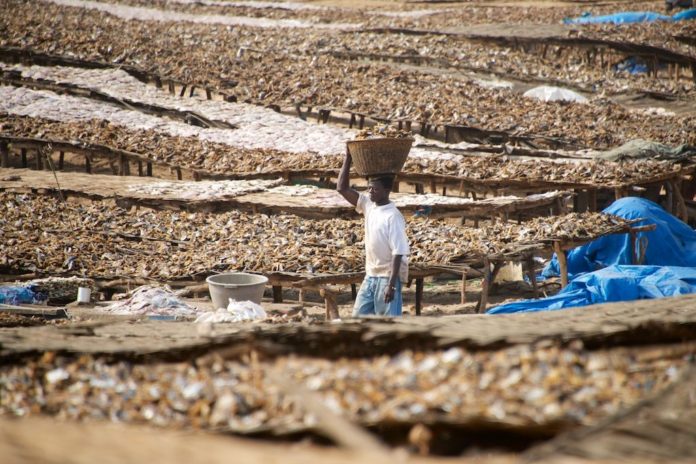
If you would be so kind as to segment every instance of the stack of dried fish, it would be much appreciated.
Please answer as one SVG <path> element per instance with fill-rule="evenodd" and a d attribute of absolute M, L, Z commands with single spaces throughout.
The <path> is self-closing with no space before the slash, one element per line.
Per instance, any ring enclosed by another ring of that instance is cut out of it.
<path fill-rule="evenodd" d="M 75 274 L 96 277 L 132 276 L 166 280 L 209 274 L 214 271 L 243 270 L 266 273 L 285 272 L 308 274 L 357 272 L 363 269 L 363 221 L 331 220 L 308 220 L 286 215 L 273 216 L 245 214 L 235 211 L 220 214 L 198 213 L 175 213 L 168 211 L 128 211 L 97 202 L 85 205 L 58 202 L 50 197 L 0 193 L 0 270 L 7 272 L 30 271 L 55 274 Z M 412 251 L 411 266 L 420 267 L 480 259 L 485 255 L 512 253 L 521 246 L 539 246 L 551 239 L 589 240 L 602 235 L 626 230 L 626 221 L 599 213 L 573 214 L 564 216 L 538 219 L 520 224 L 499 222 L 482 228 L 472 228 L 415 218 L 407 224 Z"/>
<path fill-rule="evenodd" d="M 314 420 L 276 379 L 287 378 L 318 394 L 329 407 L 355 422 L 366 425 L 386 422 L 419 423 L 486 421 L 517 427 L 554 424 L 590 425 L 663 389 L 675 380 L 687 362 L 684 358 L 636 357 L 626 351 L 592 352 L 578 344 L 567 348 L 552 346 L 520 346 L 498 351 L 467 352 L 457 348 L 431 353 L 405 351 L 397 355 L 355 360 L 343 359 L 335 361 L 312 358 L 279 358 L 274 361 L 248 362 L 227 361 L 212 357 L 192 363 L 135 365 L 128 362 L 112 362 L 88 356 L 72 359 L 45 352 L 44 357 L 20 365 L 0 367 L 0 384 L 4 386 L 0 414 L 21 416 L 44 413 L 64 419 L 93 419 L 152 424 L 165 427 L 213 428 L 244 433 L 275 427 L 279 430 L 301 430 L 316 424 Z"/>
<path fill-rule="evenodd" d="M 177 23 L 173 25 L 118 20 L 91 10 L 79 15 L 66 15 L 66 7 L 51 5 L 38 9 L 17 0 L 11 0 L 1 7 L 14 13 L 2 16 L 3 35 L 0 44 L 27 47 L 43 51 L 141 66 L 147 63 L 147 70 L 184 81 L 227 89 L 241 100 L 263 104 L 302 104 L 362 112 L 388 119 L 405 119 L 440 124 L 463 124 L 520 135 L 540 135 L 566 138 L 584 146 L 601 147 L 617 145 L 639 136 L 667 143 L 696 143 L 693 118 L 673 116 L 655 117 L 629 110 L 602 100 L 589 105 L 536 102 L 526 99 L 508 89 L 486 89 L 467 79 L 404 69 L 382 64 L 353 63 L 321 54 L 335 50 L 361 50 L 354 45 L 374 42 L 360 35 L 321 33 L 304 30 L 284 29 L 282 33 L 235 27 L 231 32 L 220 26 Z M 469 45 L 475 56 L 462 55 L 460 44 L 452 45 L 449 37 L 425 36 L 414 40 L 409 50 L 423 56 L 437 56 L 440 50 L 454 62 L 480 63 L 499 68 L 501 61 L 519 75 L 539 74 L 555 77 L 553 72 L 537 73 L 539 59 L 536 55 L 512 54 L 509 49 L 493 47 L 477 60 L 484 47 Z M 605 88 L 613 81 L 608 72 L 588 80 L 589 87 L 599 83 Z M 260 50 L 252 59 L 236 58 L 229 49 Z M 578 74 L 578 64 L 568 63 L 563 69 L 570 79 Z M 376 44 L 388 44 L 394 34 L 381 35 Z M 28 33 L 25 24 L 28 17 L 39 26 Z M 192 50 L 183 60 L 178 51 L 183 49 Z M 551 70 L 558 64 L 549 62 L 542 69 Z M 45 31 L 60 31 L 59 36 Z"/>
<path fill-rule="evenodd" d="M 646 160 L 614 162 L 599 161 L 567 162 L 555 162 L 537 159 L 523 160 L 501 156 L 474 157 L 470 156 L 455 160 L 411 158 L 407 160 L 404 172 L 436 174 L 472 179 L 492 181 L 514 181 L 534 183 L 566 183 L 592 185 L 608 187 L 638 183 L 680 171 L 681 167 L 671 162 Z"/>
<path fill-rule="evenodd" d="M 340 156 L 290 153 L 263 149 L 245 149 L 224 144 L 201 141 L 197 138 L 164 135 L 155 131 L 127 128 L 104 121 L 92 121 L 84 123 L 65 123 L 36 118 L 0 115 L 0 134 L 25 137 L 40 137 L 59 140 L 80 140 L 109 146 L 141 154 L 155 161 L 163 161 L 177 166 L 194 169 L 201 169 L 220 174 L 247 176 L 278 174 L 286 172 L 317 171 L 336 171 L 340 168 L 342 160 Z M 599 161 L 577 162 L 555 162 L 543 160 L 522 160 L 500 156 L 462 156 L 450 159 L 425 158 L 410 156 L 403 169 L 407 173 L 443 175 L 475 180 L 494 181 L 515 181 L 546 184 L 559 183 L 612 186 L 639 183 L 678 171 L 681 167 L 672 163 L 646 160 L 614 162 Z"/>
<path fill-rule="evenodd" d="M 355 140 L 361 140 L 384 137 L 389 138 L 412 138 L 413 136 L 411 132 L 398 129 L 392 126 L 386 125 L 377 125 L 371 128 L 365 129 L 358 132 L 355 137 Z"/>

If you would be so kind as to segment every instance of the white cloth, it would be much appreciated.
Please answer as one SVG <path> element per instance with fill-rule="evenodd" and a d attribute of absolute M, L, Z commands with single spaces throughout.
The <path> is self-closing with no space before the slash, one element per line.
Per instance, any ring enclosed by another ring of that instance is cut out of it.
<path fill-rule="evenodd" d="M 408 241 L 406 234 L 406 225 L 403 216 L 392 202 L 382 206 L 378 206 L 370 200 L 368 195 L 360 193 L 355 210 L 365 216 L 365 240 L 366 262 L 366 275 L 372 277 L 389 277 L 391 270 L 392 257 L 396 255 L 402 255 L 399 276 L 402 282 L 406 282 L 408 277 L 408 257 L 410 253 Z"/>

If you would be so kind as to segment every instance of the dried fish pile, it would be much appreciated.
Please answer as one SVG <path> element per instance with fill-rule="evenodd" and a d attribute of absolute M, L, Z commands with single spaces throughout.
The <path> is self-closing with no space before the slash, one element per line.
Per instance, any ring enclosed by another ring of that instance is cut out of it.
<path fill-rule="evenodd" d="M 413 136 L 411 132 L 398 129 L 394 127 L 386 125 L 377 125 L 377 126 L 359 131 L 355 136 L 355 140 L 363 140 L 373 138 L 379 138 L 383 137 L 392 138 L 412 138 Z"/>
<path fill-rule="evenodd" d="M 245 194 L 263 191 L 279 185 L 285 182 L 281 179 L 274 180 L 246 180 L 224 181 L 170 182 L 163 182 L 140 184 L 135 184 L 128 187 L 129 191 L 156 197 L 169 196 L 174 196 L 179 199 L 183 199 L 191 201 L 222 200 Z"/>
<path fill-rule="evenodd" d="M 265 104 L 303 104 L 364 112 L 386 118 L 472 125 L 486 129 L 507 131 L 517 135 L 532 134 L 567 138 L 580 144 L 595 147 L 612 146 L 640 136 L 668 143 L 694 142 L 694 118 L 670 116 L 655 117 L 630 111 L 602 100 L 587 105 L 531 102 L 505 89 L 483 89 L 470 80 L 395 68 L 389 65 L 357 63 L 320 55 L 333 50 L 360 50 L 370 47 L 388 46 L 391 40 L 398 40 L 401 54 L 406 47 L 410 53 L 438 56 L 438 48 L 458 62 L 477 63 L 476 59 L 454 39 L 438 36 L 393 39 L 393 34 L 370 37 L 359 34 L 337 34 L 290 30 L 280 33 L 235 27 L 231 32 L 222 27 L 179 23 L 167 25 L 118 20 L 90 11 L 74 16 L 64 14 L 65 8 L 48 5 L 40 10 L 11 0 L 4 8 L 16 8 L 17 13 L 2 16 L 2 24 L 6 31 L 0 43 L 142 67 L 161 75 L 227 89 L 241 100 Z M 478 61 L 496 67 L 502 63 L 521 75 L 540 74 L 526 64 L 540 61 L 536 56 L 513 56 L 504 49 L 468 44 L 473 54 L 483 54 Z M 581 75 L 582 66 L 561 66 L 570 77 Z M 25 18 L 32 18 L 41 26 L 27 33 Z M 599 77 L 603 88 L 610 86 L 612 79 L 605 75 Z M 228 51 L 238 49 L 248 50 L 238 58 Z M 177 50 L 192 50 L 183 60 Z M 553 69 L 557 63 L 549 61 L 545 69 Z M 64 31 L 59 36 L 50 31 Z"/>
<path fill-rule="evenodd" d="M 261 149 L 245 149 L 224 144 L 204 141 L 191 137 L 167 136 L 152 130 L 138 130 L 121 126 L 104 121 L 74 122 L 58 122 L 44 119 L 0 114 L 0 134 L 22 137 L 40 137 L 59 140 L 79 140 L 108 146 L 141 154 L 155 161 L 161 161 L 191 169 L 203 169 L 209 172 L 232 175 L 276 174 L 296 171 L 337 171 L 343 162 L 340 156 L 290 153 Z M 608 186 L 640 182 L 673 172 L 679 169 L 678 165 L 647 160 L 614 162 L 596 161 L 577 163 L 558 163 L 541 160 L 518 160 L 502 156 L 490 157 L 455 156 L 450 159 L 429 158 L 410 156 L 407 161 L 403 171 L 414 174 L 430 174 L 461 177 L 471 179 L 493 181 L 517 180 L 525 182 L 592 184 Z"/>
<path fill-rule="evenodd" d="M 342 220 L 308 220 L 286 215 L 271 216 L 246 214 L 235 211 L 219 214 L 195 213 L 175 213 L 168 211 L 128 211 L 99 202 L 83 205 L 61 203 L 50 197 L 0 193 L 0 269 L 4 272 L 30 271 L 53 274 L 74 274 L 92 277 L 130 276 L 166 280 L 206 275 L 214 271 L 241 270 L 260 272 L 325 273 L 336 274 L 361 271 L 364 267 L 363 248 L 363 222 Z M 543 247 L 542 242 L 552 239 L 591 239 L 604 234 L 626 230 L 626 223 L 621 219 L 599 213 L 573 213 L 565 216 L 536 219 L 520 224 L 498 222 L 482 228 L 472 228 L 415 218 L 407 223 L 407 231 L 411 244 L 410 264 L 416 268 L 482 258 L 486 255 L 515 252 L 522 245 Z"/>
<path fill-rule="evenodd" d="M 625 231 L 628 227 L 626 221 L 620 218 L 600 213 L 570 213 L 566 215 L 543 218 L 535 218 L 520 224 L 508 222 L 496 222 L 475 228 L 449 225 L 442 221 L 431 221 L 414 218 L 407 223 L 407 234 L 411 243 L 411 264 L 428 264 L 433 265 L 475 261 L 485 256 L 514 254 L 522 247 L 544 248 L 544 244 L 550 240 L 579 241 L 589 240 L 602 235 Z M 426 246 L 434 242 L 438 246 Z"/>
<path fill-rule="evenodd" d="M 428 160 L 409 158 L 404 168 L 406 172 L 418 172 L 460 177 L 479 180 L 502 181 L 506 180 L 535 183 L 574 183 L 607 187 L 641 182 L 679 171 L 681 167 L 671 162 L 646 160 L 614 162 L 599 161 L 577 162 L 556 162 L 540 160 L 526 160 L 512 159 L 505 156 L 463 157 L 457 160 L 448 160 L 436 159 Z"/>
<path fill-rule="evenodd" d="M 645 23 L 625 25 L 601 24 L 582 25 L 579 32 L 579 36 L 605 40 L 611 40 L 653 46 L 694 57 L 696 57 L 696 47 L 676 40 L 675 36 L 682 35 L 688 37 L 696 37 L 696 25 L 693 20 L 673 23 L 659 21 L 652 23 Z"/>
<path fill-rule="evenodd" d="M 34 137 L 58 140 L 75 140 L 104 145 L 140 154 L 154 161 L 159 161 L 191 169 L 199 169 L 222 174 L 280 173 L 288 171 L 339 169 L 341 160 L 337 157 L 308 154 L 289 153 L 268 149 L 249 149 L 201 140 L 197 138 L 177 136 L 167 136 L 154 130 L 129 128 L 111 123 L 107 121 L 61 122 L 40 118 L 0 114 L 0 134 L 19 137 Z"/>
<path fill-rule="evenodd" d="M 362 425 L 389 422 L 422 423 L 488 421 L 514 426 L 548 425 L 560 422 L 566 425 L 589 425 L 662 390 L 673 382 L 687 363 L 686 358 L 643 358 L 621 350 L 598 352 L 589 351 L 577 344 L 567 348 L 552 346 L 520 346 L 498 351 L 470 353 L 457 348 L 435 352 L 403 352 L 393 357 L 385 356 L 356 360 L 341 359 L 337 361 L 308 358 L 283 357 L 272 361 L 227 361 L 214 357 L 200 359 L 193 363 L 153 364 L 110 363 L 87 355 L 72 359 L 50 353 L 21 365 L 0 367 L 0 382 L 4 392 L 0 401 L 0 414 L 16 416 L 50 414 L 62 419 L 144 423 L 165 427 L 226 430 L 243 433 L 272 428 L 280 430 L 300 430 L 316 425 L 316 421 L 277 379 L 286 378 L 319 395 L 329 408 Z"/>

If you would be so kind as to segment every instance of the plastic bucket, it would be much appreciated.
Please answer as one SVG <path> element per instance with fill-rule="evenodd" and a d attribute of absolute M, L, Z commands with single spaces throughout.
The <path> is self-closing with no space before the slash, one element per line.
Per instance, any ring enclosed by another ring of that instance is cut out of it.
<path fill-rule="evenodd" d="M 77 298 L 77 302 L 83 304 L 88 303 L 90 302 L 91 294 L 91 289 L 86 287 L 79 287 L 78 289 Z"/>
<path fill-rule="evenodd" d="M 231 298 L 237 301 L 251 301 L 257 304 L 260 304 L 268 278 L 261 275 L 245 273 L 224 273 L 210 276 L 206 280 L 211 298 L 215 309 L 228 307 L 229 299 Z"/>

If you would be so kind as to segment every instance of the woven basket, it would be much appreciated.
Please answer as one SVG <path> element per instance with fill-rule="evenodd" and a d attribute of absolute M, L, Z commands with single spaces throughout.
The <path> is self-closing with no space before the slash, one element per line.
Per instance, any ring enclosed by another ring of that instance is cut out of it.
<path fill-rule="evenodd" d="M 404 165 L 413 142 L 413 138 L 375 138 L 371 139 L 347 141 L 347 146 L 352 158 L 355 170 L 359 176 L 369 176 L 385 174 L 398 174 Z"/>

